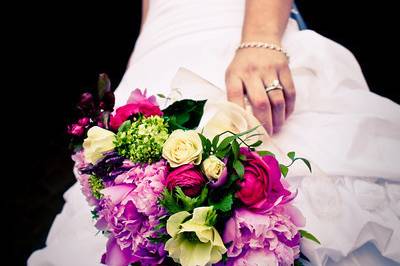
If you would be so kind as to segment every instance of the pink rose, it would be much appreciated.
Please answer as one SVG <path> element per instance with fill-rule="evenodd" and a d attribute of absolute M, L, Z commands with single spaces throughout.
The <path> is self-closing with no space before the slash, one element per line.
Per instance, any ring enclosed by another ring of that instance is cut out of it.
<path fill-rule="evenodd" d="M 282 183 L 281 176 L 281 172 L 277 160 L 272 156 L 265 156 L 261 157 L 258 153 L 253 152 L 246 148 L 241 148 L 240 153 L 246 156 L 246 162 L 244 162 L 244 167 L 245 169 L 243 181 L 238 181 L 240 188 L 236 195 L 249 209 L 258 212 L 265 212 L 269 210 L 273 207 L 282 203 L 285 203 L 293 199 L 292 193 L 286 189 Z"/>
<path fill-rule="evenodd" d="M 198 196 L 201 192 L 206 183 L 206 179 L 199 170 L 197 170 L 193 164 L 188 164 L 177 168 L 168 174 L 166 181 L 166 185 L 169 190 L 173 190 L 176 187 L 180 187 L 184 193 L 186 195 L 190 197 L 194 197 Z"/>
<path fill-rule="evenodd" d="M 146 92 L 142 93 L 137 89 L 132 92 L 131 96 L 129 99 L 127 104 L 118 108 L 115 113 L 115 115 L 111 115 L 110 120 L 110 125 L 113 130 L 117 130 L 121 125 L 133 115 L 140 113 L 146 117 L 156 115 L 162 116 L 163 113 L 161 111 L 155 100 L 155 97 L 153 96 L 146 98 Z"/>

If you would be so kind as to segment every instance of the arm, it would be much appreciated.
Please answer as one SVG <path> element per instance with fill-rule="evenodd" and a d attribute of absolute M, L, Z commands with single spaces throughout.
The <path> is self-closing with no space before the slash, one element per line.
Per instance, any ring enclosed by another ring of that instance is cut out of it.
<path fill-rule="evenodd" d="M 234 57 L 226 72 L 226 80 L 228 100 L 243 106 L 245 95 L 249 100 L 254 114 L 260 121 L 270 134 L 279 130 L 288 115 L 294 111 L 295 91 L 286 56 L 282 53 L 272 50 L 260 48 L 245 48 L 237 51 Z M 292 0 L 246 0 L 246 6 L 245 17 L 242 32 L 242 42 L 263 42 L 275 44 L 281 46 L 281 40 L 288 21 L 292 3 Z M 279 80 L 284 88 L 283 90 L 276 90 L 266 93 L 265 88 L 275 79 Z"/>
<path fill-rule="evenodd" d="M 141 24 L 141 28 L 142 30 L 145 21 L 147 17 L 149 6 L 149 0 L 142 0 L 142 13 Z"/>

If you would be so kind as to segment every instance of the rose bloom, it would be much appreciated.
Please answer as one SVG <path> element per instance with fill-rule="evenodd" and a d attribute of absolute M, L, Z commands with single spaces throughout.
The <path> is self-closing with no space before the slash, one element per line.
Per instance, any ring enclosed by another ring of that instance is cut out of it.
<path fill-rule="evenodd" d="M 173 131 L 165 143 L 163 148 L 162 155 L 168 162 L 171 167 L 177 167 L 188 164 L 192 163 L 196 165 L 201 164 L 202 154 L 202 143 L 200 138 L 197 132 L 193 130 L 184 131 L 184 130 L 179 129 L 174 131 Z"/>
<path fill-rule="evenodd" d="M 103 155 L 105 152 L 113 150 L 115 146 L 114 142 L 115 140 L 115 134 L 108 130 L 95 126 L 88 130 L 87 134 L 87 138 L 83 141 L 84 154 L 85 158 L 88 162 L 93 164 L 100 159 L 103 158 Z"/>
<path fill-rule="evenodd" d="M 238 181 L 240 188 L 236 195 L 247 207 L 253 211 L 260 212 L 265 212 L 277 205 L 285 203 L 293 199 L 292 193 L 285 188 L 281 179 L 281 172 L 277 160 L 272 156 L 262 156 L 262 157 L 255 152 L 253 152 L 246 148 L 241 148 L 240 153 L 246 156 L 246 160 L 244 163 L 244 181 Z"/>
<path fill-rule="evenodd" d="M 193 164 L 189 164 L 180 167 L 169 173 L 167 177 L 166 184 L 167 188 L 172 191 L 176 187 L 180 187 L 184 193 L 186 195 L 190 197 L 194 197 L 198 196 L 201 192 L 206 183 L 206 179 L 199 170 L 197 170 Z"/>
<path fill-rule="evenodd" d="M 161 111 L 155 100 L 155 97 L 153 96 L 146 98 L 146 91 L 142 94 L 140 90 L 136 88 L 132 93 L 126 105 L 120 107 L 116 110 L 115 114 L 110 116 L 110 126 L 113 130 L 117 130 L 122 124 L 132 116 L 136 114 L 140 113 L 147 117 L 154 115 L 162 116 L 163 113 Z"/>
<path fill-rule="evenodd" d="M 222 161 L 214 155 L 212 155 L 205 159 L 202 164 L 202 168 L 203 172 L 209 180 L 217 180 L 227 174 L 227 170 L 224 162 Z"/>

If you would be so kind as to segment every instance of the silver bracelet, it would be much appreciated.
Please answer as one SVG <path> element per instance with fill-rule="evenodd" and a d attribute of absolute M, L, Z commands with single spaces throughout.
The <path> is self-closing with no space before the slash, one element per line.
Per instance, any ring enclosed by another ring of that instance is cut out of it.
<path fill-rule="evenodd" d="M 250 48 L 262 48 L 274 50 L 282 53 L 286 56 L 289 61 L 289 56 L 286 50 L 279 46 L 274 44 L 261 42 L 244 42 L 239 45 L 237 49 Z"/>

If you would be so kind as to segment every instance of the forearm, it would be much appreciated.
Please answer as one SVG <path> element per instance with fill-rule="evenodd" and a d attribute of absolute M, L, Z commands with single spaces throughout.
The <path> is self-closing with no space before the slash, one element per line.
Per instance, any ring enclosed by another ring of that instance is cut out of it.
<path fill-rule="evenodd" d="M 242 42 L 258 41 L 263 42 L 273 42 L 278 44 L 280 43 L 288 21 L 293 0 L 246 0 L 246 8 L 244 22 L 242 32 Z"/>
<path fill-rule="evenodd" d="M 142 0 L 142 11 L 141 26 L 141 30 L 143 26 L 146 19 L 149 7 L 149 0 Z"/>

